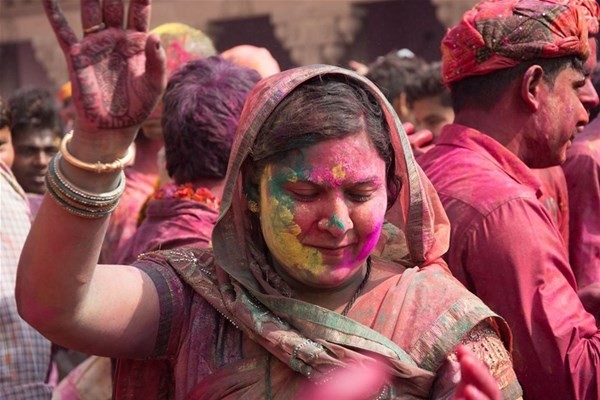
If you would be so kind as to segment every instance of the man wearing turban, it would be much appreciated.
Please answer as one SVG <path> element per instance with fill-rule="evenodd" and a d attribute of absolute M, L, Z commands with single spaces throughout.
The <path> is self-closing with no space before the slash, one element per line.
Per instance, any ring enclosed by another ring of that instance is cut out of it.
<path fill-rule="evenodd" d="M 484 0 L 465 13 L 460 23 L 448 31 L 442 42 L 443 79 L 451 91 L 456 115 L 454 123 L 444 127 L 435 148 L 418 160 L 436 188 L 451 221 L 451 244 L 446 257 L 453 274 L 466 286 L 508 321 L 514 335 L 514 367 L 527 399 L 597 399 L 600 395 L 600 333 L 593 316 L 587 312 L 578 295 L 576 282 L 562 237 L 551 217 L 540 201 L 544 188 L 529 168 L 546 168 L 563 163 L 574 136 L 589 122 L 588 110 L 598 104 L 598 97 L 588 76 L 596 63 L 595 34 L 598 30 L 598 5 L 595 1 L 541 0 Z"/>

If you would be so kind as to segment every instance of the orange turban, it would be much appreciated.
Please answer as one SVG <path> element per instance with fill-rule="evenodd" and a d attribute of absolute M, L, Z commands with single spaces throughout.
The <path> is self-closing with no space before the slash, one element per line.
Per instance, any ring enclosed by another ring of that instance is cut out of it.
<path fill-rule="evenodd" d="M 554 58 L 575 55 L 585 59 L 589 53 L 587 16 L 597 12 L 598 8 L 593 6 L 590 0 L 484 0 L 465 13 L 460 23 L 448 31 L 442 42 L 442 71 L 444 82 L 448 85 L 471 76 L 488 74 L 498 70 L 513 67 L 524 61 L 539 58 Z"/>

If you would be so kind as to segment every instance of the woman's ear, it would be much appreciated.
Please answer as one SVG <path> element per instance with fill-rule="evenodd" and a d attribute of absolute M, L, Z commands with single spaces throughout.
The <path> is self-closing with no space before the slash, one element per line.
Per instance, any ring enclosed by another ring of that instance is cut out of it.
<path fill-rule="evenodd" d="M 244 193 L 248 202 L 253 202 L 254 204 L 258 204 L 260 199 L 259 184 L 259 179 L 257 178 L 257 174 L 254 168 L 246 168 L 244 173 L 243 186 Z"/>
<path fill-rule="evenodd" d="M 252 212 L 257 214 L 260 210 L 259 201 L 258 190 L 251 189 L 247 191 L 246 190 L 246 194 L 248 209 Z M 257 186 L 253 186 L 254 189 Z"/>
<path fill-rule="evenodd" d="M 521 97 L 525 104 L 534 112 L 538 110 L 545 97 L 547 82 L 545 82 L 544 77 L 545 72 L 540 65 L 532 65 L 522 74 L 520 91 Z"/>

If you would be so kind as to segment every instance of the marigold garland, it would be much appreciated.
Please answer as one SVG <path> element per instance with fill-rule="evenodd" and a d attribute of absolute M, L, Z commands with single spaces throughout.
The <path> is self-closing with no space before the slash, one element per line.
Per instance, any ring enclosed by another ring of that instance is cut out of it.
<path fill-rule="evenodd" d="M 171 183 L 159 188 L 151 195 L 150 200 L 159 199 L 171 199 L 190 200 L 198 202 L 218 211 L 220 207 L 221 201 L 216 197 L 212 193 L 209 189 L 202 187 L 196 189 L 189 183 L 178 185 Z"/>

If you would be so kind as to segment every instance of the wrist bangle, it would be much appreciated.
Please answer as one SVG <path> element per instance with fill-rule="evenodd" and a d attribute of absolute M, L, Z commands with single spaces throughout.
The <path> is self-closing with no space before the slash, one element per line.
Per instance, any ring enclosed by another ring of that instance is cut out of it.
<path fill-rule="evenodd" d="M 69 131 L 63 138 L 60 145 L 60 151 L 62 154 L 64 160 L 75 167 L 84 170 L 99 173 L 109 173 L 123 170 L 124 167 L 133 160 L 134 154 L 131 147 L 129 147 L 126 156 L 109 163 L 102 163 L 99 161 L 95 163 L 89 163 L 79 160 L 69 152 L 68 147 L 73 135 L 73 131 Z"/>
<path fill-rule="evenodd" d="M 63 208 L 69 212 L 76 215 L 87 218 L 100 218 L 108 215 L 114 211 L 118 205 L 120 199 L 126 189 L 125 175 L 123 171 L 120 172 L 120 177 L 118 187 L 108 192 L 96 193 L 92 193 L 84 190 L 71 183 L 62 173 L 60 164 L 60 160 L 63 156 L 59 151 L 50 163 L 46 177 L 46 185 L 48 194 Z"/>

